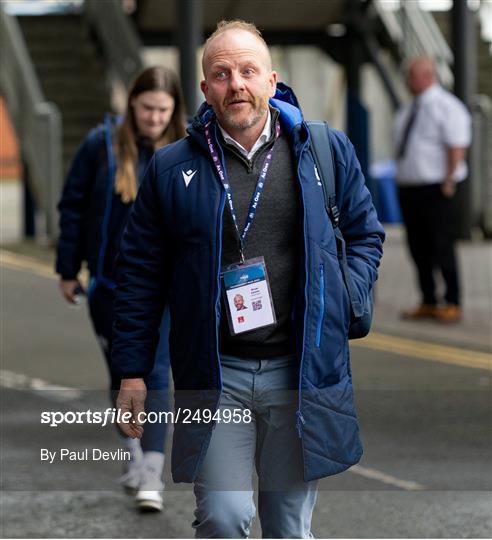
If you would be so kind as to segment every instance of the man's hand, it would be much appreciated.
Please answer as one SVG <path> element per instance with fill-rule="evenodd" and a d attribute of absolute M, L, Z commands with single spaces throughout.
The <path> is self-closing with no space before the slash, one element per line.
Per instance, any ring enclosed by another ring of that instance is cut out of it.
<path fill-rule="evenodd" d="M 59 285 L 61 292 L 63 296 L 69 303 L 74 304 L 76 303 L 75 298 L 75 293 L 77 289 L 83 290 L 81 284 L 77 279 L 73 280 L 66 280 L 60 279 Z"/>
<path fill-rule="evenodd" d="M 453 180 L 447 179 L 441 184 L 441 188 L 442 194 L 447 198 L 453 198 L 456 192 L 456 184 Z"/>
<path fill-rule="evenodd" d="M 125 413 L 131 412 L 131 418 L 129 422 L 123 422 L 119 423 L 119 427 L 125 435 L 131 438 L 141 438 L 143 434 L 143 428 L 139 419 L 143 421 L 145 410 L 145 402 L 147 391 L 143 378 L 135 378 L 133 379 L 122 379 L 119 393 L 116 404 L 117 408 L 121 410 L 121 416 Z"/>
<path fill-rule="evenodd" d="M 459 165 L 466 157 L 467 147 L 447 147 L 448 160 L 448 164 L 446 177 L 444 181 L 441 185 L 441 191 L 444 197 L 449 198 L 455 197 L 456 189 L 456 182 L 453 180 L 457 169 Z"/>

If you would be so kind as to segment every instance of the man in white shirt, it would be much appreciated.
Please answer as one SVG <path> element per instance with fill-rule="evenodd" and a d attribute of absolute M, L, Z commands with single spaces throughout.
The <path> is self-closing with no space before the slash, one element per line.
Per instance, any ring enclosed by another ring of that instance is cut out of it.
<path fill-rule="evenodd" d="M 416 319 L 435 318 L 443 322 L 458 322 L 461 318 L 459 279 L 454 246 L 457 209 L 456 192 L 467 176 L 466 152 L 471 142 L 471 118 L 464 104 L 438 84 L 434 64 L 429 58 L 419 57 L 410 62 L 407 74 L 407 85 L 415 100 L 399 112 L 395 122 L 395 140 L 400 203 L 407 232 L 407 239 L 410 252 L 416 266 L 423 301 L 416 307 L 403 313 L 404 318 Z M 434 274 L 435 269 L 441 270 L 446 286 L 444 304 L 440 304 L 436 296 Z"/>

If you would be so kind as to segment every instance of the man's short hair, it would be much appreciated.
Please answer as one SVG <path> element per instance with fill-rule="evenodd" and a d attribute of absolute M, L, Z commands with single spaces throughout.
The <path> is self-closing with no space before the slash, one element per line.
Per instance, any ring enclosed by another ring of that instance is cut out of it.
<path fill-rule="evenodd" d="M 265 46 L 268 50 L 268 47 L 260 31 L 254 23 L 250 23 L 240 19 L 236 19 L 232 20 L 222 20 L 217 23 L 217 28 L 208 38 L 205 43 L 205 49 L 209 43 L 219 35 L 229 30 L 242 30 L 248 32 L 252 34 L 260 40 Z"/>
<path fill-rule="evenodd" d="M 436 63 L 435 59 L 429 56 L 422 55 L 410 58 L 405 61 L 403 65 L 404 74 L 408 74 L 413 65 L 419 64 L 428 74 L 437 77 Z"/>
<path fill-rule="evenodd" d="M 268 46 L 261 33 L 254 23 L 250 23 L 240 19 L 236 19 L 232 20 L 222 20 L 217 23 L 217 29 L 209 36 L 204 45 L 202 60 L 202 65 L 205 58 L 206 51 L 210 43 L 217 37 L 223 33 L 230 30 L 240 30 L 245 31 L 255 36 L 264 46 L 268 53 L 268 57 L 270 57 Z"/>

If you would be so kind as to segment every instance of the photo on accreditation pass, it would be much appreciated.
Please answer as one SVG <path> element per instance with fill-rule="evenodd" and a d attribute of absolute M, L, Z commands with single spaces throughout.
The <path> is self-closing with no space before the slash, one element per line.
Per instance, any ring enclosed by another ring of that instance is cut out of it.
<path fill-rule="evenodd" d="M 226 294 L 227 312 L 231 334 L 235 335 L 274 324 L 276 320 L 264 259 L 262 257 L 247 261 L 243 264 L 230 266 L 222 274 L 223 287 Z"/>

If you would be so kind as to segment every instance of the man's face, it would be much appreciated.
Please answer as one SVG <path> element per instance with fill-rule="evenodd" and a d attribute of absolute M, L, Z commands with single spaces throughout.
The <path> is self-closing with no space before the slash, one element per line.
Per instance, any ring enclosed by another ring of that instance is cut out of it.
<path fill-rule="evenodd" d="M 168 126 L 174 112 L 175 102 L 174 98 L 166 92 L 162 91 L 147 91 L 139 94 L 131 100 L 131 104 L 136 125 L 139 135 L 155 140 L 161 137 Z"/>
<path fill-rule="evenodd" d="M 244 304 L 244 300 L 242 296 L 240 295 L 236 295 L 234 298 L 234 304 L 237 310 L 239 310 L 243 309 Z"/>
<path fill-rule="evenodd" d="M 422 76 L 421 72 L 414 68 L 411 68 L 408 73 L 407 80 L 407 85 L 410 91 L 414 95 L 418 95 L 422 90 L 423 85 Z"/>
<path fill-rule="evenodd" d="M 425 60 L 416 60 L 411 64 L 407 73 L 407 86 L 411 93 L 415 96 L 419 95 L 432 85 L 435 81 L 432 64 Z"/>
<path fill-rule="evenodd" d="M 248 32 L 240 30 L 228 30 L 213 40 L 207 48 L 203 61 L 205 80 L 200 83 L 207 102 L 213 107 L 219 122 L 226 131 L 245 130 L 254 126 L 264 117 L 268 107 L 268 100 L 275 95 L 277 76 L 275 72 L 271 71 L 269 54 L 262 43 L 255 36 Z"/>

